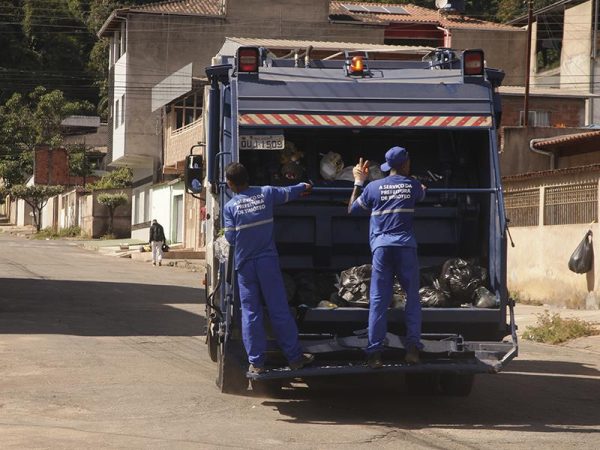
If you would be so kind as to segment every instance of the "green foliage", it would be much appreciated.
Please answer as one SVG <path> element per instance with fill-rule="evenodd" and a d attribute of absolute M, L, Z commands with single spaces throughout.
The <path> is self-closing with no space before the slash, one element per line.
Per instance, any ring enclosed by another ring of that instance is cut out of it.
<path fill-rule="evenodd" d="M 553 344 L 557 344 L 565 342 L 572 339 L 599 334 L 592 323 L 584 321 L 580 319 L 567 318 L 563 318 L 557 313 L 550 315 L 547 310 L 542 314 L 537 314 L 538 319 L 536 325 L 527 327 L 523 336 L 526 339 L 538 342 Z"/>
<path fill-rule="evenodd" d="M 75 144 L 67 147 L 68 155 L 69 171 L 71 175 L 76 176 L 83 177 L 88 176 L 92 174 L 92 169 L 88 163 L 86 156 L 86 152 L 89 148 L 84 144 Z"/>
<path fill-rule="evenodd" d="M 78 226 L 70 226 L 72 227 L 63 228 L 55 232 L 51 227 L 47 227 L 43 229 L 36 233 L 33 237 L 36 239 L 50 239 L 71 238 L 75 238 L 82 237 L 83 234 L 81 228 Z"/>
<path fill-rule="evenodd" d="M 123 188 L 131 186 L 133 174 L 130 168 L 122 167 L 102 176 L 100 180 L 88 186 L 91 190 L 109 189 L 114 189 Z"/>
<path fill-rule="evenodd" d="M 69 115 L 88 112 L 93 108 L 88 102 L 76 102 L 67 100 L 61 91 L 49 91 L 39 86 L 26 96 L 19 94 L 14 94 L 5 104 L 0 106 L 0 176 L 8 186 L 24 183 L 33 172 L 33 152 L 36 145 L 45 144 L 55 147 L 62 143 L 61 122 Z"/>
<path fill-rule="evenodd" d="M 120 206 L 127 204 L 128 200 L 128 195 L 124 193 L 103 193 L 98 196 L 98 202 L 109 208 L 115 209 Z"/>
<path fill-rule="evenodd" d="M 13 186 L 10 190 L 11 196 L 23 200 L 32 207 L 34 223 L 36 226 L 37 231 L 40 231 L 41 225 L 41 211 L 51 197 L 58 195 L 63 192 L 64 188 L 61 186 L 36 185 L 28 186 L 22 184 Z"/>

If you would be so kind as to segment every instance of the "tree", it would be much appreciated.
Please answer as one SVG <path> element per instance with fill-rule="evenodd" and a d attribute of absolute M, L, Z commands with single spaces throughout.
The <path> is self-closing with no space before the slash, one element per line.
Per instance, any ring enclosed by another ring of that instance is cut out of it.
<path fill-rule="evenodd" d="M 122 167 L 102 176 L 98 181 L 94 183 L 89 186 L 91 190 L 106 189 L 115 189 L 129 187 L 131 186 L 133 175 L 132 170 L 126 167 Z"/>
<path fill-rule="evenodd" d="M 80 144 L 75 144 L 66 146 L 68 154 L 69 173 L 74 176 L 80 177 L 84 177 L 84 186 L 85 184 L 85 177 L 90 176 L 93 172 L 87 159 L 86 154 L 91 148 L 82 143 Z"/>
<path fill-rule="evenodd" d="M 31 206 L 33 211 L 33 218 L 36 229 L 39 232 L 41 228 L 41 211 L 51 197 L 58 195 L 63 192 L 64 188 L 60 186 L 32 185 L 33 186 L 17 185 L 10 188 L 10 193 L 13 197 L 24 200 L 27 204 Z"/>
<path fill-rule="evenodd" d="M 90 111 L 93 107 L 88 102 L 75 102 L 67 100 L 61 91 L 48 91 L 42 87 L 38 87 L 26 97 L 20 94 L 14 94 L 4 105 L 0 106 L 0 176 L 8 187 L 23 183 L 33 174 L 33 153 L 36 145 L 45 144 L 55 147 L 61 145 L 63 138 L 61 124 L 64 119 L 70 115 Z"/>
<path fill-rule="evenodd" d="M 109 224 L 107 234 L 112 234 L 113 230 L 114 213 L 116 209 L 120 206 L 126 205 L 128 202 L 128 198 L 127 194 L 120 192 L 122 193 L 103 193 L 98 196 L 98 202 L 103 205 L 107 207 L 109 212 Z"/>

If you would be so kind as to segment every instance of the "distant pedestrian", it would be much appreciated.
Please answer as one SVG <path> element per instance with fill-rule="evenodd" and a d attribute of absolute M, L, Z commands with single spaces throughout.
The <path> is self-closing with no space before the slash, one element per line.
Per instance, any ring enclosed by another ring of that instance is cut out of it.
<path fill-rule="evenodd" d="M 155 267 L 158 263 L 158 267 L 162 265 L 163 251 L 163 247 L 165 239 L 164 230 L 162 226 L 154 219 L 150 228 L 149 235 L 149 241 L 151 246 L 152 252 L 152 263 Z"/>

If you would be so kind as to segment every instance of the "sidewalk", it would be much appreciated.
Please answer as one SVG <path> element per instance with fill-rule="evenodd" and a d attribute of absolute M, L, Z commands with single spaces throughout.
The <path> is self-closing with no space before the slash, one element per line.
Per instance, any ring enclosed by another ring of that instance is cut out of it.
<path fill-rule="evenodd" d="M 557 313 L 563 318 L 574 318 L 583 320 L 595 324 L 597 329 L 600 329 L 600 310 L 576 310 L 557 307 L 549 305 L 537 306 L 517 303 L 515 307 L 515 320 L 518 327 L 518 334 L 521 338 L 528 326 L 536 325 L 537 321 L 538 315 L 548 311 L 550 315 Z M 576 339 L 557 345 L 582 350 L 591 351 L 595 353 L 600 353 L 600 335 L 591 336 Z"/>
<path fill-rule="evenodd" d="M 135 261 L 150 263 L 152 260 L 152 254 L 148 251 L 142 251 L 139 249 L 148 247 L 148 243 L 137 239 L 128 238 L 124 239 L 104 240 L 88 240 L 76 241 L 75 244 L 88 250 L 97 251 L 103 255 L 124 258 L 129 258 Z M 183 268 L 196 272 L 202 272 L 205 268 L 205 264 L 204 259 L 197 259 L 197 252 L 187 252 L 191 258 L 180 257 L 186 253 L 173 248 L 173 252 L 166 252 L 163 257 L 162 266 L 167 266 Z"/>

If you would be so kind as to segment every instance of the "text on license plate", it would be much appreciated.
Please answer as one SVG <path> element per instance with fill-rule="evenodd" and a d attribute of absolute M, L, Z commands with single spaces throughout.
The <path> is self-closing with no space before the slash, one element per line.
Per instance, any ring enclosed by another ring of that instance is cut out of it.
<path fill-rule="evenodd" d="M 285 140 L 283 135 L 240 135 L 240 150 L 283 150 L 285 145 Z"/>

